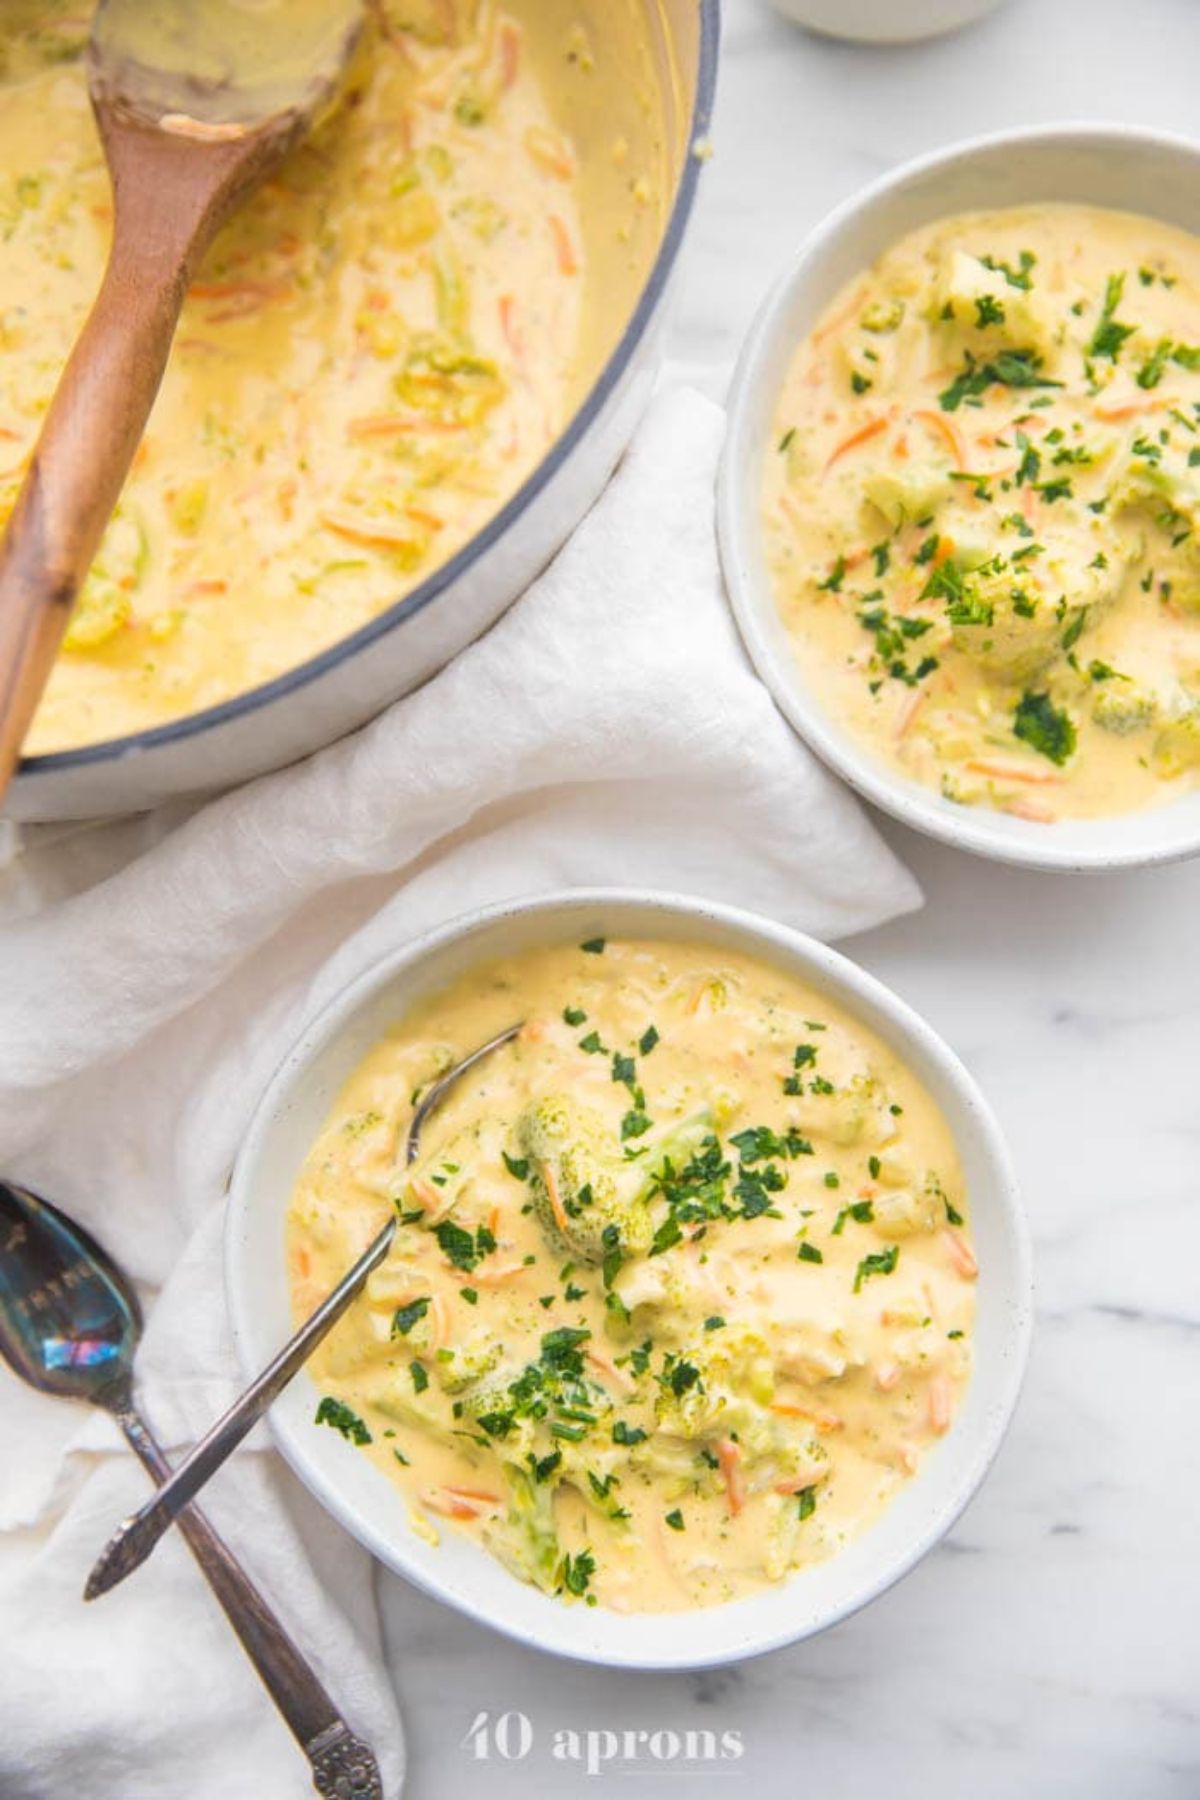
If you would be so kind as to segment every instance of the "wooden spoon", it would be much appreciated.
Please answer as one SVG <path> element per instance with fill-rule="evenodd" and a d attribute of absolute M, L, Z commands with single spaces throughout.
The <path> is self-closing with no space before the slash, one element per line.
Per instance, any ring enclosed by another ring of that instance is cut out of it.
<path fill-rule="evenodd" d="M 63 373 L 0 547 L 0 800 L 8 786 L 74 603 L 117 501 L 162 379 L 180 310 L 195 268 L 219 226 L 239 202 L 272 170 L 336 92 L 361 30 L 363 0 L 99 0 L 88 48 L 89 89 L 113 184 L 114 216 L 110 256 L 97 300 Z"/>

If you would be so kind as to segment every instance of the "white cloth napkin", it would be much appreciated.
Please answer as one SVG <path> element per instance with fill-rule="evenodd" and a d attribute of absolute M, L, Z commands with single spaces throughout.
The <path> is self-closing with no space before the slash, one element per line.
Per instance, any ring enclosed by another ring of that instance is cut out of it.
<path fill-rule="evenodd" d="M 273 1067 L 312 1013 L 384 949 L 479 903 L 556 886 L 607 883 L 691 890 L 756 908 L 827 938 L 858 931 L 919 903 L 919 892 L 851 800 L 793 736 L 745 660 L 722 594 L 712 523 L 712 487 L 723 422 L 719 408 L 683 389 L 658 397 L 610 488 L 554 563 L 497 627 L 437 678 L 359 733 L 307 762 L 202 807 L 117 826 L 29 834 L 0 882 L 0 1169 L 48 1195 L 91 1228 L 154 1297 L 139 1372 L 144 1410 L 170 1449 L 189 1443 L 239 1385 L 226 1331 L 219 1261 L 222 1194 L 252 1107 Z M 0 1498 L 0 1792 L 9 1800 L 78 1793 L 100 1800 L 211 1800 L 241 1792 L 262 1800 L 303 1800 L 309 1777 L 175 1535 L 115 1594 L 87 1608 L 78 1599 L 87 1570 L 115 1522 L 144 1497 L 146 1483 L 106 1418 L 31 1394 L 3 1376 Z M 309 1499 L 275 1456 L 246 1450 L 214 1481 L 204 1503 L 313 1659 L 353 1725 L 374 1744 L 392 1797 L 403 1784 L 403 1736 L 382 1658 L 368 1560 Z"/>

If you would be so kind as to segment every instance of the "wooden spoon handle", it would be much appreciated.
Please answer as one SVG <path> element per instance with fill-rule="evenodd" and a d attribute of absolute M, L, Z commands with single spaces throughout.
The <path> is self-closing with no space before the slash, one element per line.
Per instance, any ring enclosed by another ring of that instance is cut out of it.
<path fill-rule="evenodd" d="M 114 235 L 100 292 L 57 388 L 0 548 L 0 799 L 9 783 L 75 600 L 119 496 L 159 388 L 190 275 L 238 185 L 245 152 L 240 146 L 178 142 L 130 121 L 101 120 L 114 181 Z"/>

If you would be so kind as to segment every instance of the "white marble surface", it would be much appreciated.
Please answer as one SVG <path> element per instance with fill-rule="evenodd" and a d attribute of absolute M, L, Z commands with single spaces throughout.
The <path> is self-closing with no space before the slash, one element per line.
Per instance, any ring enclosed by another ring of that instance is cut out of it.
<path fill-rule="evenodd" d="M 1018 1157 L 1039 1257 L 1039 1331 L 1018 1421 L 986 1486 L 948 1541 L 894 1592 L 821 1640 L 722 1673 L 678 1678 L 625 1676 L 556 1664 L 482 1632 L 388 1576 L 380 1579 L 392 1659 L 410 1736 L 410 1800 L 471 1800 L 534 1793 L 558 1800 L 603 1790 L 781 1800 L 809 1792 L 826 1800 L 1010 1800 L 1193 1800 L 1200 1792 L 1200 1081 L 1200 962 L 1195 949 L 1200 863 L 1149 873 L 1077 880 L 1019 874 L 940 849 L 887 827 L 929 895 L 924 913 L 855 942 L 852 952 L 923 1011 L 961 1052 L 993 1097 Z M 858 51 L 813 40 L 778 20 L 761 0 L 728 0 L 716 144 L 686 265 L 671 350 L 717 387 L 765 285 L 796 238 L 837 200 L 889 165 L 962 134 L 1019 122 L 1090 116 L 1195 129 L 1194 73 L 1200 66 L 1200 0 L 1013 0 L 985 24 L 956 39 L 899 51 Z M 704 1729 L 741 1733 L 742 1758 L 707 1766 L 615 1761 L 597 1778 L 550 1755 L 555 1731 Z M 527 1759 L 478 1761 L 461 1742 L 477 1713 L 523 1709 L 535 1734 Z"/>

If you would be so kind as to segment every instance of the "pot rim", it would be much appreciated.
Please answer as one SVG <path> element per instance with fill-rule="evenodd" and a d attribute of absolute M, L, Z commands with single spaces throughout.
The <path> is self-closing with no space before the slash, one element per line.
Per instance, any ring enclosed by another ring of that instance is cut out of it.
<path fill-rule="evenodd" d="M 244 717 L 308 686 L 423 611 L 486 556 L 571 457 L 617 388 L 649 326 L 676 263 L 695 200 L 702 161 L 693 152 L 709 126 L 715 94 L 720 32 L 720 0 L 699 0 L 699 38 L 695 91 L 680 174 L 667 226 L 644 287 L 622 335 L 583 402 L 559 438 L 505 505 L 448 561 L 438 566 L 423 582 L 369 622 L 293 668 L 226 701 L 154 727 L 91 744 L 22 758 L 16 772 L 23 785 L 39 776 L 53 776 L 174 745 Z"/>

